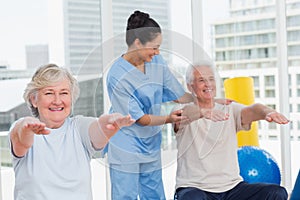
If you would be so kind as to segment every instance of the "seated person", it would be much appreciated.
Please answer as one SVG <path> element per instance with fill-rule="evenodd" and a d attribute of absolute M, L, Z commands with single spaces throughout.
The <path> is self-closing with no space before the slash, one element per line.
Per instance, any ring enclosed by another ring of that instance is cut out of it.
<path fill-rule="evenodd" d="M 174 124 L 174 130 L 176 134 L 178 153 L 177 158 L 178 162 L 177 169 L 175 199 L 182 200 L 206 200 L 210 199 L 229 200 L 286 200 L 288 196 L 285 188 L 275 184 L 257 183 L 253 184 L 245 183 L 239 173 L 239 167 L 237 155 L 237 142 L 236 133 L 241 130 L 249 130 L 252 122 L 263 119 L 269 122 L 274 122 L 280 124 L 287 124 L 289 121 L 285 116 L 266 106 L 257 103 L 247 106 L 234 102 L 227 105 L 217 104 L 214 99 L 216 92 L 216 84 L 215 77 L 211 63 L 203 63 L 188 67 L 186 77 L 187 87 L 194 96 L 196 100 L 192 103 L 178 106 L 173 110 L 183 109 L 182 115 L 189 117 L 189 122 L 178 122 Z M 222 116 L 222 113 L 228 114 Z M 224 120 L 220 119 L 221 116 Z"/>
<path fill-rule="evenodd" d="M 124 116 L 118 113 L 110 114 L 104 114 L 98 117 L 73 116 L 72 112 L 75 103 L 79 96 L 79 86 L 77 81 L 67 69 L 53 64 L 48 64 L 39 68 L 35 73 L 25 89 L 24 95 L 24 99 L 31 110 L 33 116 L 26 116 L 15 121 L 11 127 L 9 134 L 15 177 L 14 200 L 47 200 L 62 199 L 66 200 L 70 199 L 75 200 L 92 200 L 91 170 L 90 161 L 95 153 L 102 150 L 109 140 L 122 127 L 132 125 L 135 121 L 129 116 Z"/>

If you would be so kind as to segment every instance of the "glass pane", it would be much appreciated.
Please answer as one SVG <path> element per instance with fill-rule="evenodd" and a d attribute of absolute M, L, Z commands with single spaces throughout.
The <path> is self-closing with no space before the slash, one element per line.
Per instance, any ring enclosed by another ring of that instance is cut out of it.
<path fill-rule="evenodd" d="M 192 20 L 199 24 L 204 24 L 200 34 L 204 36 L 201 46 L 215 63 L 220 83 L 218 97 L 226 97 L 226 92 L 223 86 L 224 81 L 229 78 L 248 76 L 253 78 L 255 102 L 266 103 L 274 108 L 279 109 L 279 83 L 276 28 L 276 0 L 218 0 L 202 1 L 201 19 L 192 19 L 192 1 L 172 0 L 163 1 L 159 0 L 142 1 L 138 0 L 112 0 L 111 23 L 104 27 L 106 10 L 104 6 L 108 1 L 92 0 L 81 1 L 75 0 L 52 1 L 40 0 L 18 1 L 17 7 L 14 1 L 6 1 L 1 3 L 0 8 L 1 27 L 3 31 L 0 37 L 0 91 L 5 97 L 0 99 L 0 143 L 1 171 L 8 170 L 7 181 L 2 181 L 4 200 L 12 200 L 13 192 L 13 175 L 11 165 L 11 158 L 7 135 L 8 129 L 15 120 L 31 114 L 23 100 L 22 95 L 25 87 L 37 67 L 50 62 L 69 68 L 79 81 L 81 92 L 79 100 L 76 102 L 73 113 L 96 117 L 109 109 L 111 103 L 105 103 L 105 85 L 103 85 L 103 73 L 107 72 L 111 63 L 125 52 L 128 48 L 125 42 L 125 32 L 127 19 L 132 12 L 137 9 L 147 12 L 158 22 L 163 30 L 163 42 L 159 51 L 165 59 L 172 71 L 186 88 L 185 75 L 186 68 L 191 61 L 193 39 L 192 28 Z M 300 89 L 300 76 L 299 72 L 300 62 L 300 4 L 299 0 L 286 0 L 286 7 L 288 68 L 289 78 L 289 103 L 291 123 L 292 171 L 293 183 L 300 166 L 300 160 L 296 156 L 299 151 L 300 133 L 299 105 Z M 172 199 L 175 185 L 176 159 L 176 144 L 172 126 L 169 124 L 162 126 L 162 155 L 165 190 L 167 199 Z M 270 152 L 281 167 L 280 136 L 280 126 L 260 120 L 258 124 L 258 131 L 260 147 Z M 107 196 L 105 189 L 109 182 L 106 177 L 106 159 L 93 159 L 92 163 L 93 175 L 93 191 L 95 199 L 103 199 Z M 168 115 L 175 104 L 167 103 L 162 106 L 162 114 Z M 104 55 L 109 52 L 108 47 L 113 47 L 112 60 L 104 61 Z M 112 31 L 110 39 L 106 37 Z"/>
<path fill-rule="evenodd" d="M 216 66 L 219 71 L 221 78 L 250 76 L 253 77 L 254 83 L 255 102 L 267 103 L 274 102 L 276 107 L 280 110 L 279 101 L 279 80 L 278 67 L 276 31 L 278 19 L 275 19 L 276 13 L 276 0 L 257 1 L 253 0 L 231 0 L 229 6 L 228 15 L 215 20 L 211 23 L 212 33 L 212 44 L 210 50 L 215 60 Z M 287 25 L 287 38 L 288 42 L 287 46 L 288 62 L 289 100 L 290 108 L 298 108 L 297 111 L 290 110 L 292 124 L 298 119 L 299 106 L 298 105 L 299 99 L 300 77 L 298 72 L 300 64 L 299 47 L 299 35 L 300 19 L 299 11 L 300 3 L 297 1 L 286 1 L 286 9 L 287 15 L 286 19 Z M 280 126 L 260 121 L 258 131 L 261 147 L 265 148 L 271 152 L 279 163 L 281 162 L 280 143 Z M 299 137 L 300 132 L 293 125 L 290 125 L 292 138 L 292 153 L 298 151 L 294 144 L 299 144 Z M 294 181 L 300 167 L 300 163 L 296 159 L 292 157 L 293 182 Z M 213 6 L 208 9 L 207 10 L 213 9 Z"/>

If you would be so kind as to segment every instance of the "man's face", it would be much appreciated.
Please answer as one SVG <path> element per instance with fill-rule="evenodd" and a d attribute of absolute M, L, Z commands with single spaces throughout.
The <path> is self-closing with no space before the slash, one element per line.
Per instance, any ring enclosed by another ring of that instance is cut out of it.
<path fill-rule="evenodd" d="M 216 84 L 214 74 L 211 68 L 212 67 L 204 66 L 198 66 L 194 68 L 193 75 L 193 79 L 189 87 L 191 91 L 198 99 L 202 101 L 211 100 L 215 97 L 216 93 Z"/>

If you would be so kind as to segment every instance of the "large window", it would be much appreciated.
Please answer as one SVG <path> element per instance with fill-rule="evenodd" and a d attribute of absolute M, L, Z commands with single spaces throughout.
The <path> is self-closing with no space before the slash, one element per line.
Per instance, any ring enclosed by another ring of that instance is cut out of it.
<path fill-rule="evenodd" d="M 56 1 L 36 0 L 18 1 L 17 7 L 14 1 L 4 1 L 0 3 L 0 16 L 2 32 L 0 39 L 0 81 L 7 80 L 29 79 L 36 68 L 45 63 L 37 62 L 36 58 L 44 56 L 48 58 L 47 62 L 52 62 L 71 69 L 75 75 L 102 75 L 113 61 L 127 50 L 124 33 L 128 16 L 137 9 L 150 13 L 159 23 L 163 30 L 163 43 L 161 47 L 161 53 L 180 81 L 185 85 L 184 77 L 186 66 L 192 61 L 186 55 L 192 55 L 191 44 L 195 44 L 194 38 L 199 35 L 203 37 L 200 45 L 213 61 L 219 74 L 221 83 L 227 78 L 248 76 L 253 77 L 255 102 L 268 104 L 280 111 L 280 101 L 279 79 L 280 75 L 277 51 L 281 44 L 277 43 L 277 37 L 276 0 L 216 0 L 202 1 L 201 19 L 192 19 L 192 1 L 172 0 L 163 1 L 159 0 L 140 1 L 136 0 L 111 0 L 112 8 L 107 9 L 100 7 L 111 1 L 91 0 L 84 1 L 70 0 Z M 293 148 L 292 157 L 298 151 L 294 146 L 300 146 L 300 106 L 299 102 L 300 92 L 300 76 L 299 72 L 300 64 L 300 0 L 286 1 L 287 44 L 289 81 L 289 96 L 287 101 L 290 109 L 291 131 Z M 102 83 L 91 81 L 87 76 L 82 78 L 81 88 L 83 95 L 77 105 L 76 114 L 90 115 L 94 113 L 100 114 L 109 108 L 110 104 L 104 102 L 105 91 L 102 87 Z M 170 124 L 162 127 L 162 142 L 164 170 L 164 175 L 167 198 L 173 199 L 176 163 L 176 146 L 175 137 Z M 26 107 L 22 98 L 24 87 L 12 91 L 19 94 L 19 104 L 1 106 L 4 102 L 0 100 L 0 130 L 5 132 L 0 138 L 2 166 L 11 166 L 10 153 L 8 147 L 7 132 L 11 123 L 16 117 L 14 113 L 23 112 Z M 277 160 L 281 165 L 280 138 L 281 131 L 280 126 L 260 120 L 258 130 L 262 148 L 266 148 Z M 292 163 L 293 182 L 295 179 L 295 173 L 300 167 L 300 159 L 293 157 Z M 113 59 L 108 61 L 103 60 L 103 55 L 110 53 L 108 48 L 103 48 L 108 44 L 113 46 Z M 201 26 L 200 33 L 193 33 L 192 21 Z M 165 104 L 163 110 L 166 114 L 172 109 L 173 104 Z M 101 170 L 97 169 L 105 174 L 103 161 L 96 160 L 96 165 L 101 165 Z M 42 44 L 47 50 L 41 55 L 36 52 Z M 91 103 L 96 95 L 98 105 L 96 109 Z M 27 52 L 25 46 L 33 47 L 33 51 Z M 99 199 L 103 199 L 105 192 L 105 185 Z M 220 88 L 220 96 L 224 96 L 224 88 Z M 90 88 L 102 88 L 97 93 Z M 1 93 L 5 95 L 1 99 L 5 98 L 7 91 L 2 89 Z M 110 15 L 111 19 L 103 18 Z M 29 64 L 36 67 L 28 68 Z M 109 9 L 113 13 L 107 14 Z M 268 141 L 271 137 L 276 139 Z M 109 66 L 103 66 L 105 62 Z M 7 197 L 5 200 L 12 200 Z"/>

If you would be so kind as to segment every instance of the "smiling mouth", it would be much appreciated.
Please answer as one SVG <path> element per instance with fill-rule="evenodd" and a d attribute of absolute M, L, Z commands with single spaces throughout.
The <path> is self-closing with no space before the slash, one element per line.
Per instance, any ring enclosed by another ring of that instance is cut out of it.
<path fill-rule="evenodd" d="M 60 108 L 49 108 L 50 111 L 61 111 L 65 108 L 62 107 Z"/>
<path fill-rule="evenodd" d="M 213 91 L 212 89 L 206 89 L 202 91 L 205 92 L 209 93 Z"/>

